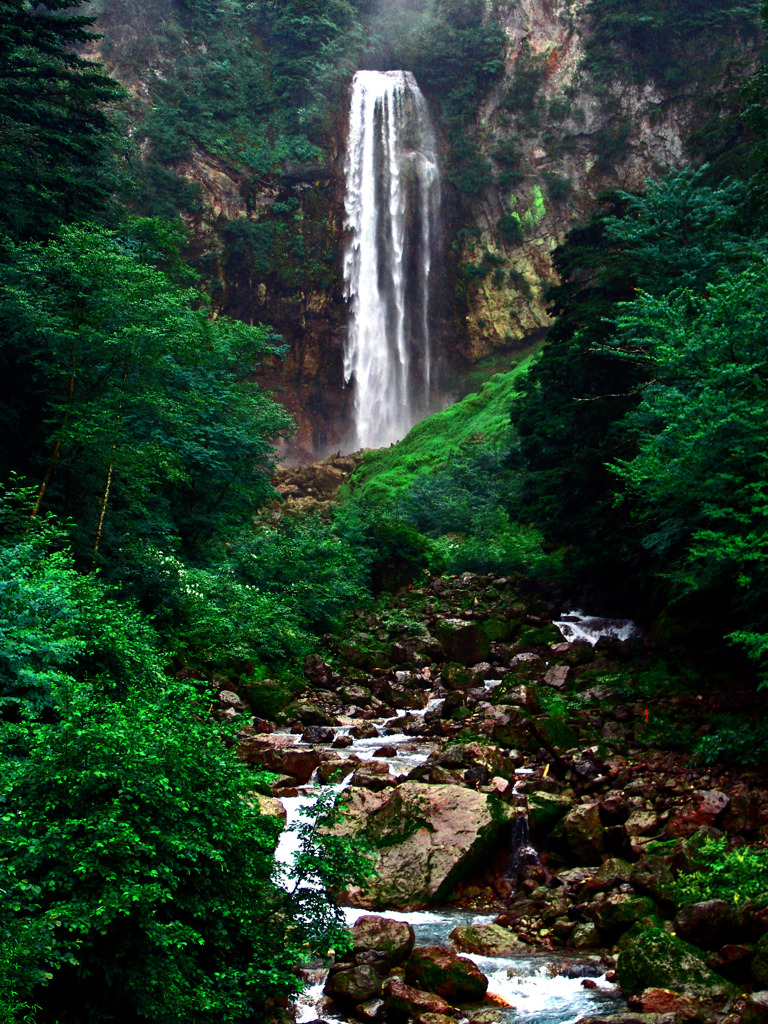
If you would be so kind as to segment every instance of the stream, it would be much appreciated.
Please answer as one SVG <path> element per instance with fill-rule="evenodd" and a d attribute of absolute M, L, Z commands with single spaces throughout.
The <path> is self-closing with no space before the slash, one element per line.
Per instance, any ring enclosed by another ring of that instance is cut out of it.
<path fill-rule="evenodd" d="M 488 996 L 496 997 L 493 1008 L 500 1022 L 536 1022 L 540 1024 L 573 1024 L 581 1018 L 614 1012 L 625 1005 L 617 987 L 606 980 L 605 969 L 597 955 L 560 953 L 534 953 L 505 958 L 495 958 L 463 954 L 475 962 L 489 980 Z M 407 714 L 401 711 L 394 717 L 372 722 L 378 733 L 374 737 L 352 740 L 352 744 L 340 750 L 327 743 L 316 745 L 345 757 L 355 755 L 363 761 L 385 761 L 395 776 L 405 773 L 425 761 L 435 746 L 433 742 L 397 731 L 397 722 Z M 410 923 L 415 933 L 417 946 L 440 945 L 450 948 L 449 934 L 458 925 L 492 923 L 497 915 L 436 906 L 429 910 L 405 912 L 344 908 L 345 919 L 351 927 L 360 916 L 371 913 Z M 275 858 L 286 884 L 290 884 L 290 870 L 298 839 L 291 827 L 307 813 L 321 787 L 320 782 L 314 781 L 297 796 L 282 798 L 287 814 L 286 827 L 279 842 Z M 320 1020 L 333 1024 L 342 1024 L 356 1018 L 329 1012 L 322 996 L 327 971 L 307 968 L 307 986 L 295 1006 L 297 1024 L 306 1024 Z M 410 716 L 423 716 L 441 703 L 433 697 L 422 710 L 406 712 Z M 331 727 L 334 737 L 348 735 L 352 725 Z M 341 793 L 350 782 L 351 776 L 326 789 Z M 385 744 L 396 752 L 377 756 L 374 752 Z M 521 767 L 518 771 L 522 779 L 529 771 Z M 298 734 L 294 742 L 306 745 Z M 461 1019 L 470 1020 L 474 1009 Z M 591 978 L 588 988 L 582 983 Z"/>

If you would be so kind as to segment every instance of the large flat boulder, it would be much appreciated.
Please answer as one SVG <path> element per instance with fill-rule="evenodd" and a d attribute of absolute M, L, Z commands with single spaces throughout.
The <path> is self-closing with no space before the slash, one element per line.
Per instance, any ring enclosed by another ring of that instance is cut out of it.
<path fill-rule="evenodd" d="M 441 900 L 490 850 L 504 825 L 511 820 L 514 811 L 494 794 L 486 794 L 452 784 L 433 784 L 406 782 L 394 789 L 376 793 L 354 787 L 347 790 L 338 832 L 363 837 L 372 848 L 374 873 L 363 889 L 351 889 L 350 899 L 356 905 L 373 909 L 387 907 L 403 910 L 421 909 Z"/>
<path fill-rule="evenodd" d="M 631 941 L 619 956 L 617 965 L 620 985 L 625 996 L 639 995 L 648 988 L 664 988 L 698 999 L 717 998 L 734 994 L 734 987 L 709 968 L 700 950 L 660 928 L 650 928 Z"/>

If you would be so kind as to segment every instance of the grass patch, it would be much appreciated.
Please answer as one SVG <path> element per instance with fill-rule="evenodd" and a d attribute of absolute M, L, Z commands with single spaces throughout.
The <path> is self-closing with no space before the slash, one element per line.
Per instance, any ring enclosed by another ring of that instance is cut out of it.
<path fill-rule="evenodd" d="M 450 464 L 462 448 L 481 442 L 495 444 L 501 447 L 511 442 L 510 407 L 517 394 L 518 383 L 532 361 L 530 357 L 509 372 L 496 374 L 482 386 L 479 392 L 471 394 L 452 406 L 423 420 L 413 428 L 403 440 L 389 448 L 368 452 L 358 470 L 352 476 L 347 493 L 366 500 L 389 501 L 406 491 L 418 476 L 437 472 Z"/>

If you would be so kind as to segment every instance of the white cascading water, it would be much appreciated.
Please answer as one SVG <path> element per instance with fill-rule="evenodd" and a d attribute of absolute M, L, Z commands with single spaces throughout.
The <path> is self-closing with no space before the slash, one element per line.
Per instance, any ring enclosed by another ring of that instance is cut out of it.
<path fill-rule="evenodd" d="M 428 412 L 433 384 L 429 309 L 440 201 L 440 183 L 435 138 L 426 103 L 411 72 L 359 71 L 353 79 L 346 170 L 345 224 L 349 237 L 344 260 L 345 295 L 350 305 L 350 319 L 344 359 L 345 384 L 353 383 L 354 392 L 355 447 L 381 447 L 398 440 Z"/>

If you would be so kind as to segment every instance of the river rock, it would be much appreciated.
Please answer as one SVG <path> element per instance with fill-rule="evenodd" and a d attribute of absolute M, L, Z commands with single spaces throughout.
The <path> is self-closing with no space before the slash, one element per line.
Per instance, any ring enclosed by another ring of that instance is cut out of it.
<path fill-rule="evenodd" d="M 246 738 L 238 747 L 238 755 L 250 765 L 257 765 L 270 771 L 291 776 L 300 784 L 306 784 L 321 761 L 320 755 L 315 749 L 296 746 L 291 737 L 279 734 L 272 734 Z"/>
<path fill-rule="evenodd" d="M 406 983 L 440 996 L 453 1004 L 460 1004 L 480 1001 L 487 991 L 488 981 L 473 961 L 458 955 L 440 946 L 415 948 L 406 964 Z"/>
<path fill-rule="evenodd" d="M 495 796 L 452 784 L 434 785 L 418 782 L 406 782 L 396 788 L 379 793 L 355 788 L 348 790 L 342 815 L 335 829 L 341 834 L 362 834 L 374 849 L 374 873 L 364 891 L 352 889 L 349 896 L 355 904 L 372 908 L 390 906 L 400 910 L 421 909 L 443 898 L 453 887 L 489 850 L 503 825 L 509 821 L 514 811 Z"/>
<path fill-rule="evenodd" d="M 681 909 L 674 920 L 676 933 L 686 940 L 699 947 L 712 950 L 717 949 L 730 940 L 738 938 L 739 922 L 738 908 L 724 900 L 714 899 L 693 904 Z"/>
<path fill-rule="evenodd" d="M 764 987 L 768 985 L 768 936 L 763 936 L 756 944 L 754 948 L 754 954 L 751 965 L 751 974 L 757 984 Z"/>
<path fill-rule="evenodd" d="M 556 824 L 564 818 L 575 805 L 575 797 L 571 794 L 561 794 L 538 791 L 527 795 L 527 802 L 529 821 L 531 832 L 539 836 L 546 836 Z"/>
<path fill-rule="evenodd" d="M 744 1024 L 768 1024 L 768 991 L 760 990 L 749 994 L 743 1014 L 743 1020 Z"/>
<path fill-rule="evenodd" d="M 353 949 L 356 954 L 368 951 L 374 951 L 385 955 L 390 965 L 395 966 L 406 960 L 413 950 L 415 939 L 414 930 L 409 923 L 375 915 L 365 915 L 357 920 L 352 929 Z"/>
<path fill-rule="evenodd" d="M 602 861 L 603 845 L 603 830 L 600 817 L 599 805 L 596 803 L 574 806 L 563 819 L 563 830 L 569 849 L 578 862 L 584 865 L 598 864 Z"/>
<path fill-rule="evenodd" d="M 656 911 L 655 903 L 649 898 L 637 896 L 625 893 L 613 893 L 607 900 L 598 906 L 595 915 L 595 921 L 601 931 L 612 937 L 616 937 L 637 921 L 652 916 Z"/>
<path fill-rule="evenodd" d="M 733 987 L 708 967 L 699 950 L 673 935 L 659 928 L 650 928 L 631 940 L 619 956 L 617 966 L 620 985 L 626 996 L 638 995 L 648 988 L 661 987 L 690 996 L 695 999 L 721 997 L 732 993 Z"/>
<path fill-rule="evenodd" d="M 449 660 L 468 666 L 487 661 L 490 654 L 490 640 L 484 631 L 480 622 L 476 620 L 452 619 L 442 619 L 437 622 L 435 628 L 435 637 Z"/>
<path fill-rule="evenodd" d="M 407 985 L 401 978 L 394 976 L 387 979 L 383 987 L 383 992 L 388 1015 L 395 1020 L 406 1020 L 422 1013 L 432 1013 L 441 1014 L 448 1017 L 454 1017 L 451 1006 L 447 1001 L 435 994 L 425 992 Z"/>
<path fill-rule="evenodd" d="M 704 826 L 713 826 L 729 807 L 730 799 L 726 794 L 717 790 L 695 792 L 691 800 L 687 802 L 685 806 L 675 814 L 666 826 L 666 833 L 669 838 L 689 838 L 700 828 Z"/>
<path fill-rule="evenodd" d="M 324 988 L 325 993 L 341 1004 L 348 1006 L 354 1006 L 372 999 L 380 995 L 382 991 L 382 979 L 372 965 L 362 964 L 339 969 L 335 969 L 330 972 Z"/>
<path fill-rule="evenodd" d="M 676 1022 L 685 1022 L 698 1020 L 700 1016 L 697 1003 L 689 996 L 663 988 L 650 988 L 643 991 L 639 999 L 641 1008 L 644 1013 L 665 1014 L 674 1013 Z"/>
<path fill-rule="evenodd" d="M 458 952 L 490 957 L 508 957 L 525 951 L 530 948 L 519 939 L 515 933 L 498 924 L 479 924 L 479 925 L 456 926 L 450 934 L 450 939 Z"/>
<path fill-rule="evenodd" d="M 433 1013 L 429 1013 L 419 1014 L 414 1020 L 414 1024 L 456 1024 L 455 1018 L 444 1015 L 446 1014 Z"/>

